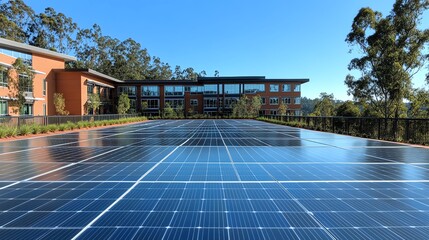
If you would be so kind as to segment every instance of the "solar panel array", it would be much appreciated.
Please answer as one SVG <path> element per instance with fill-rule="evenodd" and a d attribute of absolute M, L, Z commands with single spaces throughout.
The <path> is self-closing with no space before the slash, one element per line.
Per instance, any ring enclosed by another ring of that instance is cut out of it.
<path fill-rule="evenodd" d="M 399 144 L 305 130 L 250 120 L 163 120 L 110 128 L 4 142 L 0 142 L 0 239 L 429 239 L 429 149 Z"/>

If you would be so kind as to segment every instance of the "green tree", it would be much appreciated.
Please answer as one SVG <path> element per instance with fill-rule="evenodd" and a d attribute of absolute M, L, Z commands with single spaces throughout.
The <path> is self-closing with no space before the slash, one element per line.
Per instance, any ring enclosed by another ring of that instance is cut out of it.
<path fill-rule="evenodd" d="M 315 105 L 314 111 L 310 114 L 313 116 L 333 116 L 334 114 L 335 107 L 334 102 L 334 95 L 332 94 L 328 94 L 324 92 L 320 94 L 320 98 L 318 100 Z"/>
<path fill-rule="evenodd" d="M 121 94 L 118 99 L 118 107 L 117 105 L 118 114 L 123 114 L 127 113 L 127 112 L 130 108 L 130 100 L 128 96 L 129 95 L 125 93 L 121 93 Z"/>
<path fill-rule="evenodd" d="M 57 114 L 62 115 L 68 115 L 69 113 L 69 111 L 65 110 L 66 105 L 65 103 L 65 99 L 62 93 L 54 93 L 54 104 L 56 111 Z"/>
<path fill-rule="evenodd" d="M 30 35 L 30 27 L 33 23 L 36 17 L 34 11 L 27 5 L 21 0 L 10 0 L 0 4 L 0 37 L 19 42 L 27 43 Z"/>
<path fill-rule="evenodd" d="M 177 115 L 175 111 L 171 106 L 169 103 L 165 103 L 164 109 L 163 112 L 163 117 L 166 118 L 177 118 Z"/>
<path fill-rule="evenodd" d="M 101 105 L 101 102 L 99 94 L 93 93 L 91 95 L 90 93 L 88 97 L 87 104 L 88 110 L 92 110 L 94 116 L 97 112 L 97 111 Z"/>
<path fill-rule="evenodd" d="M 247 96 L 245 95 L 244 95 L 240 97 L 237 102 L 233 104 L 232 113 L 233 117 L 241 118 L 246 117 L 248 116 L 247 105 L 247 104 L 249 100 Z"/>
<path fill-rule="evenodd" d="M 286 115 L 287 111 L 287 106 L 282 100 L 279 105 L 278 112 L 280 113 L 278 114 L 282 116 Z"/>
<path fill-rule="evenodd" d="M 256 117 L 259 115 L 259 111 L 261 108 L 261 99 L 260 95 L 254 96 L 250 99 L 245 95 L 244 95 L 239 98 L 237 102 L 233 104 L 232 112 L 232 116 L 235 117 L 239 118 L 250 117 Z"/>
<path fill-rule="evenodd" d="M 148 107 L 148 101 L 142 101 L 141 106 L 141 107 L 142 112 L 144 112 L 148 109 L 149 105 Z"/>
<path fill-rule="evenodd" d="M 21 58 L 17 58 L 8 71 L 8 80 L 9 98 L 12 99 L 11 105 L 16 107 L 15 113 L 22 112 L 24 105 L 26 102 L 25 93 L 33 90 L 33 84 L 34 74 L 31 67 L 26 64 Z"/>
<path fill-rule="evenodd" d="M 250 117 L 257 117 L 259 114 L 260 108 L 261 110 L 262 102 L 261 97 L 258 95 L 254 96 L 253 95 L 251 102 L 248 104 L 250 104 L 248 108 L 248 112 Z"/>
<path fill-rule="evenodd" d="M 318 100 L 317 99 L 311 99 L 306 97 L 302 97 L 301 99 L 301 103 L 302 109 L 301 109 L 304 116 L 306 116 L 313 112 L 316 104 Z"/>
<path fill-rule="evenodd" d="M 429 6 L 429 1 L 425 0 L 396 0 L 393 6 L 393 9 L 389 15 L 384 18 L 380 12 L 375 11 L 370 8 L 362 8 L 354 19 L 351 32 L 347 35 L 346 42 L 353 46 L 357 46 L 362 53 L 362 57 L 352 59 L 349 65 L 349 70 L 356 70 L 360 71 L 362 75 L 357 79 L 351 75 L 347 76 L 345 82 L 349 89 L 348 93 L 353 95 L 355 99 L 361 102 L 367 102 L 373 110 L 386 118 L 391 117 L 398 118 L 403 107 L 403 98 L 409 98 L 411 90 L 411 80 L 414 75 L 423 65 L 429 55 L 423 53 L 424 45 L 429 41 L 429 29 L 421 30 L 417 27 L 419 27 L 422 14 Z"/>
<path fill-rule="evenodd" d="M 77 24 L 73 22 L 72 18 L 67 17 L 62 13 L 57 13 L 53 8 L 47 7 L 44 12 L 39 14 L 32 23 L 30 27 L 31 34 L 32 36 L 29 43 L 32 45 L 56 51 L 63 53 L 66 53 L 72 49 L 73 49 L 75 42 L 74 40 L 77 28 Z"/>
<path fill-rule="evenodd" d="M 424 89 L 414 89 L 413 94 L 410 98 L 409 110 L 408 111 L 408 116 L 412 118 L 429 118 L 429 92 Z"/>
<path fill-rule="evenodd" d="M 346 101 L 338 106 L 336 110 L 336 116 L 351 117 L 357 117 L 361 116 L 359 107 L 355 105 L 355 103 L 351 101 Z"/>

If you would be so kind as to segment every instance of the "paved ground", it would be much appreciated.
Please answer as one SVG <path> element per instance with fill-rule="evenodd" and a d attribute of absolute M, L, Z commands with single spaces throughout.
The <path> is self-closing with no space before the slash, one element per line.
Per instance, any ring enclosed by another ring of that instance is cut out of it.
<path fill-rule="evenodd" d="M 311 131 L 247 120 L 183 120 L 179 121 L 152 121 L 140 124 L 0 143 L 0 239 L 62 239 L 67 238 L 86 239 L 247 239 L 429 239 L 429 150 L 391 143 Z"/>

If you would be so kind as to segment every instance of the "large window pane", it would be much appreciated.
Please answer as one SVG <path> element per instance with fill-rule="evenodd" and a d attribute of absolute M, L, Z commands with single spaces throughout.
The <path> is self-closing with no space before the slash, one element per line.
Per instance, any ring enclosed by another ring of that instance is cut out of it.
<path fill-rule="evenodd" d="M 291 90 L 291 85 L 289 84 L 284 84 L 283 87 L 283 92 L 290 92 Z"/>
<path fill-rule="evenodd" d="M 7 87 L 8 85 L 8 71 L 6 70 L 0 70 L 0 87 Z"/>
<path fill-rule="evenodd" d="M 159 96 L 159 87 L 157 86 L 142 86 L 141 88 L 142 96 Z"/>
<path fill-rule="evenodd" d="M 217 94 L 217 90 L 218 88 L 216 84 L 207 84 L 205 85 L 204 86 L 204 94 Z"/>
<path fill-rule="evenodd" d="M 270 84 L 270 92 L 279 92 L 279 84 Z"/>
<path fill-rule="evenodd" d="M 245 84 L 244 87 L 244 93 L 254 93 L 265 92 L 265 85 L 263 84 Z"/>
<path fill-rule="evenodd" d="M 0 103 L 0 115 L 6 115 L 8 114 L 8 110 L 7 101 L 3 100 L 1 100 Z"/>
<path fill-rule="evenodd" d="M 240 85 L 238 84 L 225 84 L 224 86 L 224 90 L 225 94 L 239 94 L 240 92 Z"/>
<path fill-rule="evenodd" d="M 184 87 L 182 86 L 165 86 L 165 96 L 183 96 L 184 94 Z"/>
<path fill-rule="evenodd" d="M 118 90 L 119 95 L 123 93 L 129 94 L 127 95 L 129 96 L 136 96 L 136 86 L 120 86 L 119 85 Z"/>
<path fill-rule="evenodd" d="M 144 106 L 146 104 L 147 109 L 159 109 L 159 100 L 157 99 L 143 99 L 142 102 L 142 106 Z"/>
<path fill-rule="evenodd" d="M 294 91 L 295 92 L 300 92 L 300 86 L 298 83 L 296 86 L 295 84 Z"/>

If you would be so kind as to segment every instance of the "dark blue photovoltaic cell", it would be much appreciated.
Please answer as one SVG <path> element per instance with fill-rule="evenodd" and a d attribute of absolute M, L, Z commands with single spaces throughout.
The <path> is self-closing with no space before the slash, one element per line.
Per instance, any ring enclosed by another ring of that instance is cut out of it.
<path fill-rule="evenodd" d="M 22 140 L 0 143 L 0 195 L 0 239 L 70 239 L 76 236 L 80 239 L 379 239 L 427 239 L 429 232 L 429 149 L 373 140 L 299 129 L 250 120 L 208 120 L 164 120 Z"/>

